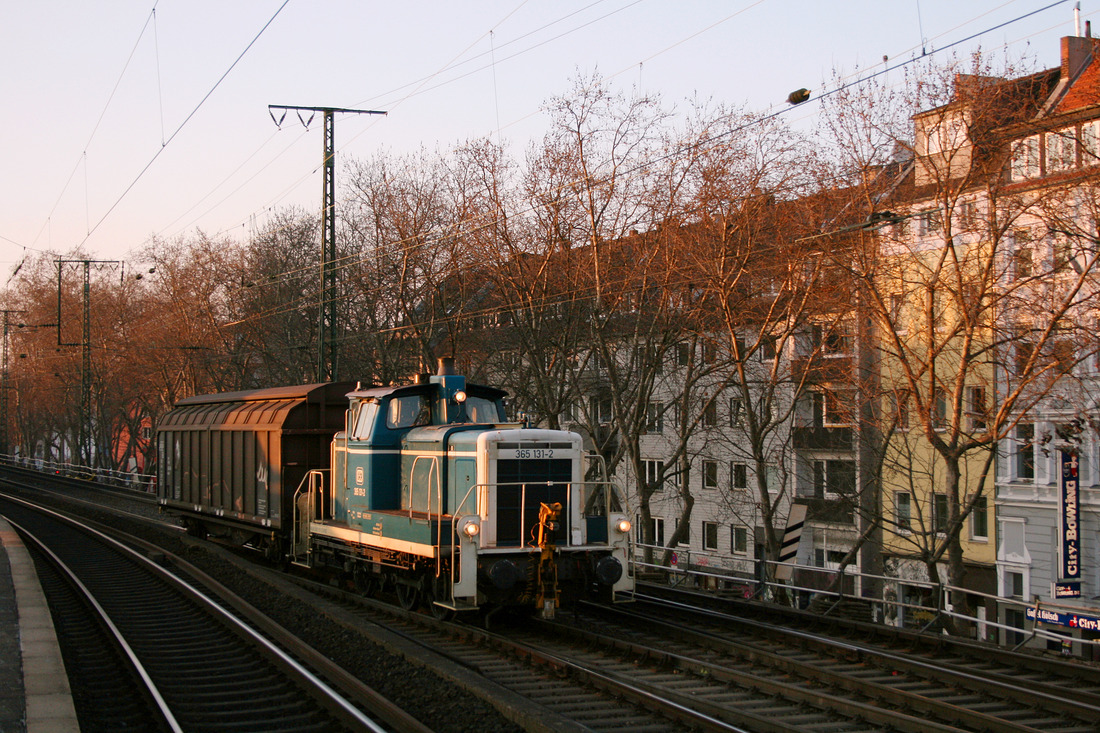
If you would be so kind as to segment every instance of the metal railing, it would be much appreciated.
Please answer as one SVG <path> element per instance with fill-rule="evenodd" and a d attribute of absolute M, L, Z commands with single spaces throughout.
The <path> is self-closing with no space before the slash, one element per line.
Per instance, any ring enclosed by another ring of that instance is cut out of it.
<path fill-rule="evenodd" d="M 5 465 L 36 470 L 41 472 L 93 481 L 155 493 L 156 487 L 156 476 L 133 471 L 125 471 L 106 468 L 94 468 L 74 463 L 17 455 L 0 454 L 0 465 Z"/>
<path fill-rule="evenodd" d="M 793 580 L 785 582 L 770 580 L 759 571 L 757 560 L 673 547 L 674 556 L 668 565 L 656 561 L 670 548 L 635 543 L 632 563 L 637 571 L 662 578 L 671 586 L 686 586 L 718 593 L 734 593 L 741 597 L 773 603 L 783 599 L 787 605 L 807 605 L 811 603 L 823 616 L 841 612 L 846 600 L 866 604 L 871 621 L 926 632 L 942 633 L 945 618 L 974 632 L 974 637 L 988 641 L 992 629 L 998 630 L 997 642 L 1016 649 L 1034 640 L 1056 642 L 1068 653 L 1074 646 L 1100 648 L 1100 640 L 1076 638 L 1039 625 L 1034 619 L 1053 614 L 1100 618 L 1100 607 L 1062 604 L 1036 599 L 1031 602 L 1018 598 L 998 596 L 948 584 L 859 572 L 851 567 L 845 568 L 842 579 L 840 570 L 771 561 L 766 562 L 773 571 L 780 566 L 790 567 Z M 1029 627 L 1022 627 L 967 613 L 952 606 L 950 599 L 954 591 L 995 603 L 998 612 L 1008 609 L 1019 611 L 1027 618 Z M 882 589 L 876 596 L 864 595 L 861 590 L 878 584 Z M 805 585 L 805 578 L 828 578 L 830 582 Z M 645 562 L 643 552 L 651 549 L 655 562 Z M 847 578 L 851 581 L 852 592 L 843 591 Z"/>

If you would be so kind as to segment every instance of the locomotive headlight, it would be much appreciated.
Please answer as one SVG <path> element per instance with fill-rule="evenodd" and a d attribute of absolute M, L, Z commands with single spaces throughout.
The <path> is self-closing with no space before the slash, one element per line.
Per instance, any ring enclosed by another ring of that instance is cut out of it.
<path fill-rule="evenodd" d="M 460 526 L 460 531 L 468 538 L 472 539 L 478 535 L 480 531 L 480 524 L 476 519 L 468 518 L 463 520 Z"/>
<path fill-rule="evenodd" d="M 622 534 L 626 534 L 630 532 L 632 525 L 629 520 L 624 518 L 620 518 L 615 524 L 615 528 Z"/>
<path fill-rule="evenodd" d="M 461 390 L 455 392 L 453 397 L 454 401 L 460 404 L 466 402 L 467 396 L 465 392 Z"/>

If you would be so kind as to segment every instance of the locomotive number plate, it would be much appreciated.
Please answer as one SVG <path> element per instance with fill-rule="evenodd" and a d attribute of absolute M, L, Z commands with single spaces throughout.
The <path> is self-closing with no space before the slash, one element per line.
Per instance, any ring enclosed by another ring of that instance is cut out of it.
<path fill-rule="evenodd" d="M 554 454 L 554 449 L 532 448 L 533 449 L 516 449 L 514 452 L 514 458 L 519 459 L 552 459 Z"/>

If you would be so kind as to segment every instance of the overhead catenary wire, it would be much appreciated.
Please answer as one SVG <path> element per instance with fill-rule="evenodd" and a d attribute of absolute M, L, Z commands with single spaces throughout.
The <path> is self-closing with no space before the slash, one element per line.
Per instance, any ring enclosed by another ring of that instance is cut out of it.
<path fill-rule="evenodd" d="M 264 33 L 291 0 L 284 0 L 271 17 L 213 85 L 156 152 L 91 229 L 78 246 L 82 246 L 98 228 L 111 214 L 148 171 L 168 146 L 186 126 Z"/>
<path fill-rule="evenodd" d="M 435 72 L 390 90 L 356 102 L 355 106 L 369 105 L 387 96 L 412 87 L 412 91 L 406 92 L 396 102 L 384 104 L 392 110 L 399 108 L 403 103 L 416 96 L 455 82 L 491 67 L 491 65 L 484 65 L 431 86 L 424 86 L 450 69 L 457 68 L 487 56 L 491 52 L 484 52 L 464 61 L 459 61 L 467 52 L 488 36 L 491 32 L 528 2 L 524 0 L 487 31 L 473 41 Z M 555 40 L 610 17 L 638 4 L 641 0 L 635 1 L 572 28 L 552 38 L 526 48 L 498 61 L 509 61 Z M 524 34 L 503 44 L 498 48 L 504 48 L 603 3 L 608 0 L 597 0 L 592 3 Z M 268 210 L 317 172 L 318 167 L 313 167 L 288 185 L 282 192 L 259 208 L 260 212 Z M 370 120 L 360 132 L 353 135 L 348 142 L 353 142 L 379 122 Z M 218 233 L 236 230 L 241 224 L 234 224 Z M 246 219 L 254 215 L 254 210 Z"/>
<path fill-rule="evenodd" d="M 115 82 L 94 124 L 70 173 L 48 213 L 45 220 L 31 243 L 32 245 L 37 244 L 38 240 L 46 229 L 53 215 L 77 172 L 83 163 L 86 172 L 86 162 L 87 150 L 91 145 L 129 67 L 145 33 L 155 18 L 156 0 L 152 8 Z M 85 187 L 87 191 L 87 181 Z"/>

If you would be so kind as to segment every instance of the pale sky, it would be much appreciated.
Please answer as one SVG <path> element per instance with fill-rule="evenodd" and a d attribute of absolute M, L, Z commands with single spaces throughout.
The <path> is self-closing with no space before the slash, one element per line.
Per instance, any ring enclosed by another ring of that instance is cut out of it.
<path fill-rule="evenodd" d="M 835 68 L 845 75 L 874 71 L 913 57 L 982 34 L 952 49 L 964 57 L 974 50 L 1029 58 L 1038 69 L 1059 64 L 1059 37 L 1074 34 L 1073 2 L 1063 2 L 1017 22 L 1011 21 L 1050 5 L 1054 0 L 549 0 L 377 2 L 345 0 L 0 0 L 0 97 L 4 116 L 0 120 L 0 274 L 4 278 L 25 255 L 45 250 L 123 261 L 153 237 L 172 238 L 196 231 L 243 237 L 271 211 L 289 206 L 320 210 L 323 133 L 320 114 L 306 130 L 292 112 L 278 129 L 267 111 L 270 104 L 387 110 L 387 117 L 338 115 L 335 128 L 338 185 L 344 162 L 380 151 L 445 150 L 463 140 L 497 135 L 520 151 L 546 131 L 545 101 L 568 92 L 575 77 L 599 72 L 615 90 L 659 94 L 666 105 L 686 109 L 685 101 L 696 97 L 762 111 L 786 106 L 783 100 L 794 89 L 827 90 Z M 792 121 L 810 122 L 820 107 L 812 101 L 786 113 Z M 1100 0 L 1081 0 L 1081 21 L 1100 18 Z"/>

